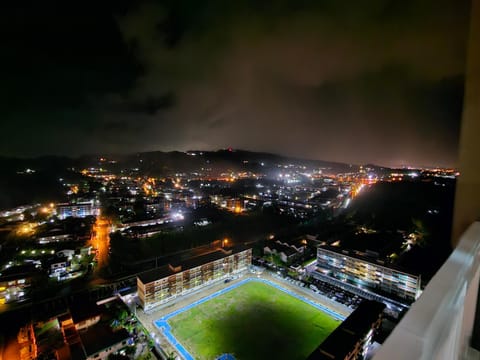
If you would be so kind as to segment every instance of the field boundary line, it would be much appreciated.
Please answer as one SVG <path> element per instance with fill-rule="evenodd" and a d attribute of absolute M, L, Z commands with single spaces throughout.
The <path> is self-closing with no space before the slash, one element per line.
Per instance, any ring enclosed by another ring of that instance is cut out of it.
<path fill-rule="evenodd" d="M 152 322 L 167 340 L 177 351 L 180 356 L 185 360 L 196 360 L 176 338 L 171 331 L 171 327 L 168 323 L 169 319 L 193 308 L 203 303 L 213 299 L 249 282 L 260 282 L 273 287 L 308 304 L 338 320 L 343 321 L 346 317 L 340 314 L 293 291 L 285 288 L 279 284 L 267 279 L 253 277 L 249 277 L 225 288 L 217 291 L 209 295 L 191 303 L 164 316 Z"/>

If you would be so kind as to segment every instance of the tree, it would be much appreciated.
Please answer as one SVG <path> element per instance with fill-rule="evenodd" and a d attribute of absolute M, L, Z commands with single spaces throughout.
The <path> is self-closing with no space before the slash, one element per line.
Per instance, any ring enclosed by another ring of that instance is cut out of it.
<path fill-rule="evenodd" d="M 420 247 L 424 247 L 427 245 L 427 241 L 430 234 L 429 233 L 424 224 L 421 220 L 416 219 L 412 219 L 413 227 L 413 229 L 409 237 L 411 236 L 414 241 L 414 244 L 420 246 Z"/>

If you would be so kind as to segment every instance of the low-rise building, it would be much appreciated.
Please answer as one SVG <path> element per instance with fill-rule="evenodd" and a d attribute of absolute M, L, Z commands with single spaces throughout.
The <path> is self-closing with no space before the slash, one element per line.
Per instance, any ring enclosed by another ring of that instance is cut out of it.
<path fill-rule="evenodd" d="M 51 277 L 57 277 L 61 274 L 66 272 L 67 271 L 67 267 L 69 267 L 69 261 L 65 258 L 56 258 L 48 262 L 49 268 L 49 273 Z"/>
<path fill-rule="evenodd" d="M 60 250 L 56 253 L 57 257 L 63 258 L 62 257 L 68 258 L 66 259 L 71 260 L 75 254 L 75 250 L 71 249 L 64 249 Z"/>
<path fill-rule="evenodd" d="M 37 345 L 33 326 L 30 322 L 30 324 L 26 325 L 20 329 L 17 336 L 17 340 L 19 347 L 19 355 L 21 360 L 33 360 L 37 358 Z"/>
<path fill-rule="evenodd" d="M 90 360 L 97 360 L 108 359 L 110 355 L 116 353 L 129 345 L 131 341 L 131 337 L 127 330 L 121 326 L 116 328 L 110 326 L 113 320 L 106 310 L 105 305 L 99 305 L 87 302 L 71 304 L 69 312 L 58 317 L 58 321 L 60 325 L 64 340 L 64 346 L 57 350 L 57 359 Z M 117 299 L 108 304 L 116 306 L 115 302 L 123 307 L 126 305 Z"/>
<path fill-rule="evenodd" d="M 125 230 L 134 227 L 143 227 L 161 225 L 167 223 L 171 220 L 169 216 L 163 216 L 161 217 L 148 219 L 138 220 L 127 221 L 121 224 L 118 228 L 122 230 Z"/>
<path fill-rule="evenodd" d="M 252 248 L 238 247 L 227 249 L 222 248 L 207 254 L 176 263 L 172 263 L 143 273 L 137 276 L 137 285 L 138 297 L 140 304 L 144 310 L 149 310 L 174 298 L 188 293 L 195 290 L 204 285 L 227 278 L 235 274 L 248 270 L 252 260 Z"/>
<path fill-rule="evenodd" d="M 67 233 L 47 233 L 41 235 L 36 238 L 37 243 L 40 244 L 46 244 L 58 242 L 63 242 L 72 241 L 74 237 L 73 234 Z"/>
<path fill-rule="evenodd" d="M 85 242 L 89 240 L 92 235 L 91 226 L 85 221 L 74 221 L 78 223 L 74 226 L 70 225 L 65 227 L 63 224 L 57 227 L 52 228 L 44 231 L 36 235 L 36 242 L 40 244 L 45 244 L 61 242 L 68 242 L 72 241 L 81 242 Z"/>
<path fill-rule="evenodd" d="M 128 345 L 130 338 L 128 331 L 124 328 L 114 331 L 108 326 L 104 324 L 96 324 L 88 329 L 87 331 L 80 331 L 79 334 L 83 347 L 86 360 L 95 360 L 108 359 L 110 355 L 117 352 Z"/>
<path fill-rule="evenodd" d="M 77 330 L 81 330 L 86 329 L 96 324 L 100 321 L 101 315 L 102 313 L 100 307 L 93 303 L 75 303 L 70 306 L 70 312 L 72 321 L 74 325 Z"/>
<path fill-rule="evenodd" d="M 300 246 L 297 244 L 289 244 L 278 240 L 268 243 L 264 248 L 264 254 L 275 254 L 279 256 L 282 262 L 288 264 L 302 256 L 303 252 L 304 252 L 305 246 Z"/>
<path fill-rule="evenodd" d="M 12 267 L 5 270 L 0 273 L 0 304 L 21 300 L 25 297 L 26 293 L 31 285 L 33 279 L 38 273 L 38 269 L 33 265 L 24 265 Z"/>

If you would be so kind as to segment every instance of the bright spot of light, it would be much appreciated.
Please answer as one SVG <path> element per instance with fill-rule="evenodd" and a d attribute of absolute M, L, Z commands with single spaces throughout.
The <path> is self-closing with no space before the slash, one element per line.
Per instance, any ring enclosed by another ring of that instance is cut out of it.
<path fill-rule="evenodd" d="M 184 220 L 184 215 L 178 212 L 177 212 L 173 214 L 172 217 L 173 220 Z"/>

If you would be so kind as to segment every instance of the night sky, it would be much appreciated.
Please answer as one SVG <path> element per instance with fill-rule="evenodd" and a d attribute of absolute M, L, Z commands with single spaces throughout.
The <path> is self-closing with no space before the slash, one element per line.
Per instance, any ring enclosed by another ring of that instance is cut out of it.
<path fill-rule="evenodd" d="M 469 16 L 469 0 L 382 0 L 360 1 L 323 0 L 120 1 L 43 1 L 33 5 L 0 5 L 1 56 L 0 155 L 16 156 L 63 155 L 161 150 L 215 149 L 229 147 L 272 152 L 300 157 L 356 163 L 374 163 L 388 165 L 455 165 L 462 105 L 466 44 Z"/>

